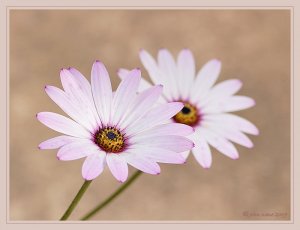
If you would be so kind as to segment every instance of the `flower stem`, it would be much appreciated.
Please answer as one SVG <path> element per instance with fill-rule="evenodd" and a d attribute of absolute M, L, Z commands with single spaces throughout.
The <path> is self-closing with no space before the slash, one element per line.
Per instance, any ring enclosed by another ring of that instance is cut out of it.
<path fill-rule="evenodd" d="M 68 208 L 65 212 L 63 216 L 62 216 L 60 220 L 62 221 L 63 220 L 67 220 L 68 218 L 71 214 L 79 202 L 85 192 L 92 181 L 93 180 L 85 180 L 83 184 L 75 197 Z"/>
<path fill-rule="evenodd" d="M 129 187 L 130 184 L 137 179 L 142 172 L 141 171 L 137 171 L 121 186 L 112 194 L 108 197 L 102 202 L 93 209 L 91 211 L 81 218 L 81 220 L 87 220 L 97 213 L 99 211 L 102 209 L 112 201 L 128 187 Z"/>

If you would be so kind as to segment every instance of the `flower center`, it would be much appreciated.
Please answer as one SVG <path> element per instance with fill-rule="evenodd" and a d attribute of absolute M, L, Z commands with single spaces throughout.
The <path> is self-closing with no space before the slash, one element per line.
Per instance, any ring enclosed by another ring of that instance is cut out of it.
<path fill-rule="evenodd" d="M 125 141 L 123 136 L 119 130 L 115 128 L 111 127 L 107 127 L 107 128 L 100 129 L 95 135 L 95 143 L 103 150 L 107 152 L 118 153 L 122 151 L 125 145 Z"/>
<path fill-rule="evenodd" d="M 200 115 L 197 108 L 189 103 L 185 102 L 183 102 L 184 104 L 184 106 L 180 112 L 176 114 L 173 118 L 175 122 L 185 124 L 191 126 L 197 125 L 200 119 Z"/>

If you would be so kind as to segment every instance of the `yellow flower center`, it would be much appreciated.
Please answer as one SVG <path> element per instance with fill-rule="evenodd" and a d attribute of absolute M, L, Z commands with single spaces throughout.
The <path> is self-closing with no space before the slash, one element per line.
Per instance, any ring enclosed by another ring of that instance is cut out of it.
<path fill-rule="evenodd" d="M 184 102 L 184 106 L 181 111 L 174 116 L 173 119 L 178 123 L 187 124 L 185 125 L 193 126 L 199 123 L 200 114 L 198 114 L 198 109 L 194 106 L 189 103 Z"/>
<path fill-rule="evenodd" d="M 102 149 L 107 152 L 117 153 L 122 151 L 125 145 L 125 141 L 123 136 L 119 130 L 115 128 L 111 127 L 107 127 L 98 131 L 95 136 L 95 141 L 98 146 Z"/>

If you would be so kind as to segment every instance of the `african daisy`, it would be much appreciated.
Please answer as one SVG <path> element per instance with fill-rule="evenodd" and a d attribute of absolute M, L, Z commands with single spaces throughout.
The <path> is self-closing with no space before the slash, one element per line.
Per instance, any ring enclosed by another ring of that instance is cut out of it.
<path fill-rule="evenodd" d="M 180 153 L 193 148 L 193 142 L 185 137 L 193 132 L 192 128 L 183 124 L 170 124 L 166 122 L 183 108 L 183 103 L 179 102 L 166 103 L 153 107 L 162 92 L 162 85 L 156 85 L 138 94 L 137 92 L 141 78 L 141 73 L 139 69 L 135 69 L 128 73 L 128 77 L 122 81 L 113 95 L 109 74 L 102 62 L 96 61 L 93 65 L 91 73 L 91 84 L 80 72 L 73 68 L 62 69 L 60 74 L 63 90 L 52 86 L 46 86 L 45 90 L 48 95 L 70 118 L 51 112 L 42 112 L 37 114 L 37 119 L 48 127 L 63 134 L 43 142 L 39 145 L 40 149 L 58 149 L 57 159 L 64 161 L 74 160 L 86 157 L 82 167 L 82 175 L 84 179 L 91 180 L 100 175 L 106 165 L 117 180 L 124 182 L 128 176 L 128 164 L 146 173 L 153 174 L 160 174 L 160 168 L 157 162 L 179 164 L 184 163 L 185 160 Z"/>
<path fill-rule="evenodd" d="M 196 144 L 192 151 L 193 155 L 203 168 L 211 168 L 212 160 L 210 145 L 225 155 L 233 159 L 238 159 L 239 155 L 237 150 L 232 142 L 236 143 L 249 148 L 253 147 L 253 143 L 244 133 L 258 135 L 259 131 L 251 122 L 239 116 L 229 113 L 249 108 L 255 105 L 254 100 L 248 97 L 233 95 L 241 89 L 242 84 L 240 80 L 234 79 L 224 81 L 215 85 L 220 73 L 221 67 L 221 62 L 217 60 L 212 60 L 205 64 L 196 76 L 194 58 L 190 50 L 186 49 L 182 50 L 179 54 L 176 62 L 168 50 L 163 49 L 158 52 L 158 63 L 146 50 L 141 50 L 140 54 L 140 58 L 151 79 L 154 84 L 160 84 L 164 85 L 164 91 L 162 97 L 159 99 L 161 103 L 168 102 L 183 102 L 184 106 L 181 111 L 172 118 L 173 123 L 181 124 L 185 124 L 194 128 L 195 132 L 188 137 Z M 145 90 L 152 85 L 147 81 L 142 79 L 139 90 Z M 128 74 L 128 70 L 124 69 L 120 69 L 118 73 L 121 78 Z M 186 159 L 191 151 L 186 151 L 182 154 Z"/>

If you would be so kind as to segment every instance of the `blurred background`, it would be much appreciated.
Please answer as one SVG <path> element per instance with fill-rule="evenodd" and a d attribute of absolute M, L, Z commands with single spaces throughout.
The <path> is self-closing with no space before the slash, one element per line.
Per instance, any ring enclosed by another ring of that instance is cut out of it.
<path fill-rule="evenodd" d="M 59 68 L 72 66 L 78 69 L 90 80 L 90 72 L 93 61 L 98 59 L 104 62 L 109 71 L 115 89 L 119 81 L 116 73 L 119 67 L 129 68 L 142 67 L 138 55 L 139 50 L 143 48 L 156 56 L 158 49 L 167 47 L 175 56 L 183 48 L 191 49 L 196 59 L 197 70 L 211 58 L 221 59 L 223 66 L 218 82 L 235 77 L 241 79 L 244 85 L 239 94 L 250 96 L 256 100 L 257 105 L 251 109 L 236 113 L 248 119 L 259 127 L 261 134 L 256 137 L 251 137 L 255 145 L 252 150 L 237 146 L 241 159 L 234 161 L 213 150 L 213 160 L 212 169 L 204 170 L 191 155 L 186 165 L 162 165 L 162 172 L 159 176 L 143 175 L 124 193 L 100 213 L 93 217 L 94 220 L 290 220 L 290 63 L 290 15 L 288 10 L 11 10 L 10 15 L 10 206 L 10 220 L 58 220 L 61 216 L 83 183 L 81 172 L 82 160 L 67 162 L 57 161 L 55 150 L 40 151 L 37 147 L 39 143 L 58 134 L 38 122 L 35 116 L 37 112 L 48 111 L 63 113 L 45 93 L 43 88 L 46 84 L 61 87 L 59 76 Z M 70 219 L 76 220 L 120 186 L 107 169 L 91 185 Z M 143 74 L 148 79 L 147 72 L 142 68 Z M 135 170 L 130 168 L 131 173 Z"/>

